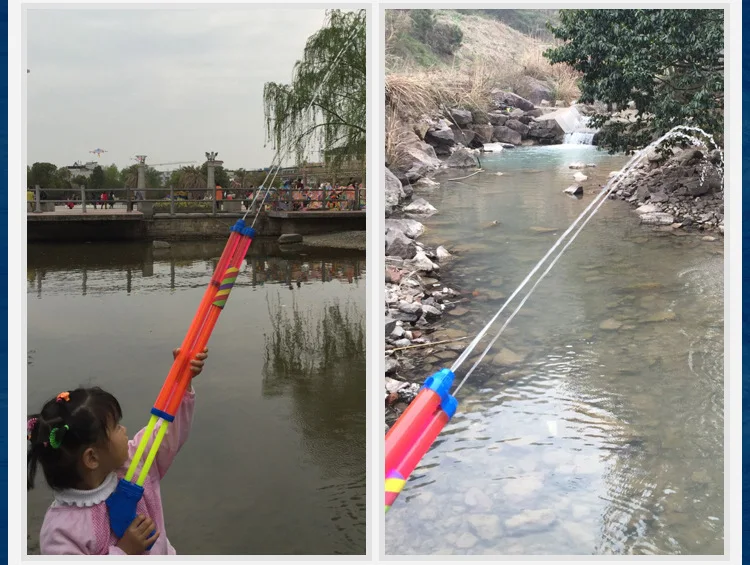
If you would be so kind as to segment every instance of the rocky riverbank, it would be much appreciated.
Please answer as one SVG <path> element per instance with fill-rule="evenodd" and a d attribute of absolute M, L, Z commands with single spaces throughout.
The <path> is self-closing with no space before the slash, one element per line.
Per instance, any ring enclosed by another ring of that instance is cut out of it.
<path fill-rule="evenodd" d="M 655 152 L 651 154 L 621 182 L 613 196 L 627 201 L 637 208 L 642 223 L 659 226 L 663 229 L 677 229 L 724 232 L 724 203 L 723 158 L 719 149 L 710 152 L 694 148 L 683 149 L 674 148 L 665 156 Z"/>

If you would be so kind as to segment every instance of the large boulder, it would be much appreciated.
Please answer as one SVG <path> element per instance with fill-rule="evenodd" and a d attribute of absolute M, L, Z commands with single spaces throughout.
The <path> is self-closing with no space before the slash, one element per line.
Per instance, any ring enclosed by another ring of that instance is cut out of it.
<path fill-rule="evenodd" d="M 451 117 L 456 125 L 461 126 L 465 126 L 473 122 L 473 117 L 471 111 L 460 109 L 451 109 L 449 112 Z"/>
<path fill-rule="evenodd" d="M 493 130 L 493 141 L 508 143 L 515 145 L 520 145 L 522 141 L 522 137 L 520 133 L 506 126 L 495 126 Z"/>
<path fill-rule="evenodd" d="M 490 124 L 494 126 L 499 125 L 504 125 L 509 118 L 509 117 L 505 112 L 501 111 L 494 111 L 488 113 L 489 121 L 490 119 Z"/>
<path fill-rule="evenodd" d="M 534 109 L 534 104 L 530 101 L 514 93 L 495 89 L 491 93 L 491 94 L 496 105 L 505 105 L 520 109 L 524 111 L 528 111 Z"/>
<path fill-rule="evenodd" d="M 445 161 L 445 166 L 453 168 L 477 168 L 479 163 L 475 153 L 466 148 L 462 147 L 455 150 L 451 156 Z"/>
<path fill-rule="evenodd" d="M 452 126 L 453 133 L 457 144 L 460 144 L 468 147 L 473 144 L 476 138 L 476 135 L 473 129 L 464 128 L 460 128 L 456 126 Z M 448 151 L 445 155 L 450 154 L 450 151 Z"/>
<path fill-rule="evenodd" d="M 385 213 L 387 217 L 393 212 L 393 208 L 397 206 L 405 197 L 401 181 L 396 176 L 396 175 L 387 168 L 385 168 Z"/>
<path fill-rule="evenodd" d="M 441 167 L 441 163 L 437 156 L 433 147 L 424 142 L 418 140 L 414 143 L 410 144 L 403 144 L 397 147 L 395 151 L 395 156 L 389 166 L 396 177 L 403 183 L 412 183 L 421 178 L 435 171 Z"/>
<path fill-rule="evenodd" d="M 554 92 L 547 83 L 532 77 L 526 76 L 522 81 L 522 87 L 527 99 L 534 104 L 539 105 L 544 100 L 550 100 L 554 99 Z"/>
<path fill-rule="evenodd" d="M 485 125 L 490 123 L 490 118 L 486 111 L 480 110 L 473 110 L 472 113 L 473 123 L 479 125 Z"/>
<path fill-rule="evenodd" d="M 528 133 L 531 127 L 527 125 L 516 119 L 508 119 L 504 125 L 506 127 L 512 129 L 517 132 L 521 134 L 522 137 L 525 137 Z"/>
<path fill-rule="evenodd" d="M 542 145 L 561 144 L 564 138 L 564 131 L 555 119 L 549 119 L 545 120 L 537 120 L 531 123 L 529 132 L 527 134 L 527 138 L 532 139 Z"/>
<path fill-rule="evenodd" d="M 385 229 L 391 229 L 402 232 L 407 238 L 415 239 L 421 236 L 424 232 L 424 226 L 421 222 L 411 219 L 385 219 Z"/>
<path fill-rule="evenodd" d="M 404 212 L 411 214 L 423 216 L 428 216 L 432 215 L 437 212 L 437 209 L 430 204 L 429 202 L 422 198 L 419 198 L 403 208 Z"/>
<path fill-rule="evenodd" d="M 476 135 L 475 140 L 482 144 L 490 143 L 492 140 L 494 129 L 492 125 L 480 125 L 476 124 L 471 126 L 473 131 Z"/>
<path fill-rule="evenodd" d="M 399 257 L 403 259 L 412 259 L 417 253 L 417 247 L 414 241 L 406 236 L 402 231 L 390 227 L 386 227 L 385 234 L 385 255 Z"/>
<path fill-rule="evenodd" d="M 450 147 L 456 144 L 454 132 L 450 127 L 446 127 L 438 129 L 431 129 L 427 131 L 424 138 L 426 142 L 435 148 L 435 152 L 437 155 L 444 154 L 450 154 Z"/>

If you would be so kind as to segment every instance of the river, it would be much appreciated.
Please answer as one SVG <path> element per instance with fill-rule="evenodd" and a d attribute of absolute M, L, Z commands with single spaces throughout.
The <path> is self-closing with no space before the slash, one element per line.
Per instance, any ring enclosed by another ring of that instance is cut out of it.
<path fill-rule="evenodd" d="M 284 255 L 273 242 L 256 240 L 209 343 L 209 356 L 202 374 L 195 380 L 196 410 L 191 435 L 162 484 L 167 534 L 178 554 L 229 555 L 280 554 L 365 554 L 366 531 L 365 260 L 363 253 L 310 249 Z M 37 411 L 43 402 L 63 390 L 81 385 L 100 385 L 119 399 L 130 436 L 147 423 L 150 409 L 172 364 L 171 350 L 180 345 L 211 276 L 225 242 L 175 243 L 171 249 L 157 250 L 146 244 L 29 245 L 28 253 L 28 411 Z M 28 553 L 38 553 L 38 531 L 52 496 L 39 472 L 38 487 L 28 493 Z"/>
<path fill-rule="evenodd" d="M 700 235 L 643 226 L 627 203 L 608 200 L 535 291 L 458 395 L 459 410 L 414 473 L 385 519 L 387 554 L 722 554 L 724 541 L 724 284 L 723 237 L 708 242 Z M 475 335 L 603 186 L 610 171 L 620 169 L 628 158 L 601 152 L 585 144 L 513 149 L 480 157 L 483 173 L 458 182 L 446 180 L 464 175 L 454 169 L 437 175 L 438 189 L 416 191 L 413 198 L 424 197 L 440 212 L 425 221 L 425 244 L 444 245 L 456 255 L 451 265 L 442 268 L 441 283 L 475 296 L 442 318 L 436 339 Z M 423 359 L 418 381 L 452 362 L 468 342 L 464 340 Z M 582 200 L 562 194 L 576 173 L 567 166 L 575 160 L 598 165 L 581 171 L 588 176 Z M 530 287 L 530 283 L 503 313 L 489 335 L 493 337 Z M 487 343 L 485 339 L 456 374 L 458 383 Z"/>

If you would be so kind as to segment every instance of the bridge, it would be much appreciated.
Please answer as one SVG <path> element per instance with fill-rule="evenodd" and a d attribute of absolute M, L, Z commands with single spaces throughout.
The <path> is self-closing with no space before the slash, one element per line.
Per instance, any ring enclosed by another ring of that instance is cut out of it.
<path fill-rule="evenodd" d="M 84 190 L 75 193 L 58 189 L 43 189 L 36 187 L 27 203 L 27 238 L 29 242 L 122 241 L 132 240 L 194 240 L 226 237 L 230 227 L 247 212 L 250 219 L 258 215 L 255 227 L 261 236 L 278 236 L 285 233 L 308 235 L 346 231 L 366 230 L 365 188 L 334 190 L 312 189 L 299 191 L 278 189 L 264 198 L 264 193 L 253 199 L 246 194 L 226 199 L 215 190 L 199 189 L 104 189 L 108 196 L 106 201 Z"/>

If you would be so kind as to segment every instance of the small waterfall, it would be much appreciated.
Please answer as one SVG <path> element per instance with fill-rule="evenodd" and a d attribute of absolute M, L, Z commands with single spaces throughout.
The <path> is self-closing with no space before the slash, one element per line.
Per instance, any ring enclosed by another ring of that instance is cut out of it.
<path fill-rule="evenodd" d="M 594 136 L 596 132 L 589 130 L 585 130 L 581 131 L 574 131 L 570 133 L 564 133 L 563 144 L 580 145 L 592 145 Z"/>

